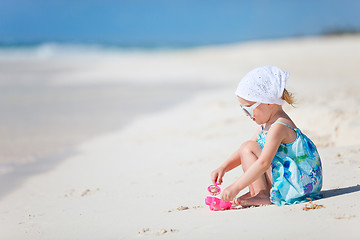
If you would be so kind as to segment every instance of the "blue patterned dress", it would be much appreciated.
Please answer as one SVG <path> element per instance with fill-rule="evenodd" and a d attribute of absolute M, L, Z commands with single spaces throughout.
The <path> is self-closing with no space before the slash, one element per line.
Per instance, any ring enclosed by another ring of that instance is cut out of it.
<path fill-rule="evenodd" d="M 307 201 L 309 198 L 313 200 L 321 197 L 320 192 L 322 185 L 322 170 L 320 158 L 315 145 L 310 139 L 297 128 L 293 128 L 288 125 L 281 122 L 275 122 L 284 125 L 296 131 L 297 137 L 294 142 L 287 144 L 280 144 L 279 148 L 271 164 L 271 173 L 273 182 L 270 194 L 270 198 L 271 202 L 279 206 L 286 204 L 294 204 Z M 265 143 L 267 131 L 265 134 L 263 130 L 258 135 L 258 140 L 257 141 L 263 149 Z"/>

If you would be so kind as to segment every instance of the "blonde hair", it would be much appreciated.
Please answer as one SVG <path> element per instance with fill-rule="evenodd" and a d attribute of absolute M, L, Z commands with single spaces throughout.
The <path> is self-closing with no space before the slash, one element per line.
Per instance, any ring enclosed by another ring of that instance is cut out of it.
<path fill-rule="evenodd" d="M 293 106 L 293 105 L 295 101 L 294 102 L 294 97 L 292 93 L 289 92 L 285 89 L 284 88 L 283 94 L 281 98 L 284 100 L 289 104 Z"/>

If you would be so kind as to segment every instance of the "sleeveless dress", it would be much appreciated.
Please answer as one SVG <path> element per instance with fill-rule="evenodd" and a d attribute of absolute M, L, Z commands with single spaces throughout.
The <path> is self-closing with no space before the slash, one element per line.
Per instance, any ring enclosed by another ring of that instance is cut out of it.
<path fill-rule="evenodd" d="M 321 196 L 320 192 L 322 185 L 322 169 L 320 157 L 314 143 L 304 134 L 298 129 L 281 122 L 276 122 L 273 124 L 282 124 L 296 131 L 297 137 L 294 142 L 287 144 L 280 144 L 279 148 L 271 164 L 271 172 L 273 183 L 270 192 L 270 198 L 271 202 L 279 206 L 287 204 L 294 204 L 311 200 L 319 199 Z M 264 133 L 262 125 L 262 132 L 257 135 L 257 142 L 264 148 L 267 132 Z"/>

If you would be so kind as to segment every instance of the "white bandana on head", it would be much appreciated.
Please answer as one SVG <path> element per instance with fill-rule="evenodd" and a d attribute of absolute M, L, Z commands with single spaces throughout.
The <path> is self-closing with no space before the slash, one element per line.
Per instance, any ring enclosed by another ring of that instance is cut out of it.
<path fill-rule="evenodd" d="M 277 67 L 273 66 L 262 66 L 254 69 L 245 75 L 241 80 L 236 90 L 235 94 L 240 97 L 246 100 L 256 102 L 271 104 L 283 105 L 285 101 L 281 99 L 289 74 L 288 72 L 284 71 Z"/>

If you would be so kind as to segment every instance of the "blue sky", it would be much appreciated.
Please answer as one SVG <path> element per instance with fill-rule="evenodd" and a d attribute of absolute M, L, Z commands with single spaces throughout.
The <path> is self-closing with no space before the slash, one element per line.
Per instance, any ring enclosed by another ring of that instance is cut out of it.
<path fill-rule="evenodd" d="M 327 31 L 344 29 L 360 30 L 360 1 L 352 0 L 291 0 L 255 0 L 243 1 L 217 0 L 123 0 L 119 1 L 101 0 L 63 0 L 59 1 L 51 0 L 0 0 L 0 42 L 63 42 L 108 43 L 149 44 L 208 44 L 233 42 L 257 39 L 285 37 L 320 34 Z"/>

